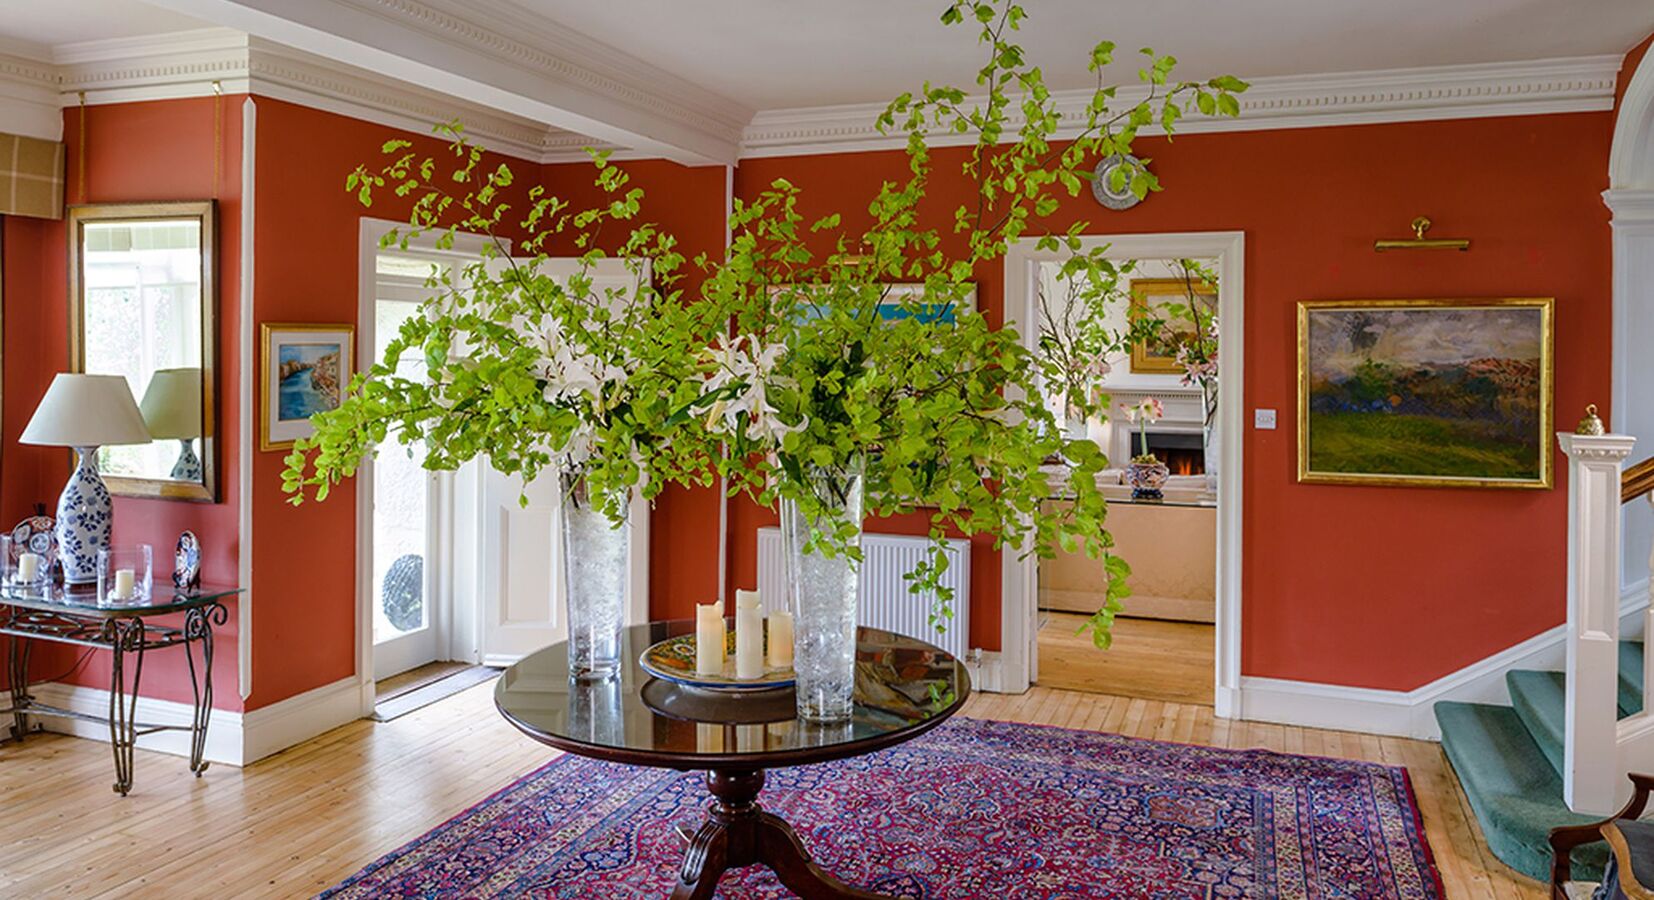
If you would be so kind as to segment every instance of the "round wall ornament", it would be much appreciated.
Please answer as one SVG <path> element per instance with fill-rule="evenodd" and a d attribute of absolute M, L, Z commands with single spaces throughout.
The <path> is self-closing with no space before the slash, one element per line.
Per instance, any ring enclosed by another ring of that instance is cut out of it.
<path fill-rule="evenodd" d="M 1129 180 L 1117 191 L 1112 188 L 1110 175 L 1123 164 L 1137 165 L 1137 157 L 1112 154 L 1101 160 L 1095 168 L 1091 186 L 1094 197 L 1100 204 L 1112 210 L 1125 210 L 1135 206 L 1143 200 L 1134 194 L 1130 188 Z"/>

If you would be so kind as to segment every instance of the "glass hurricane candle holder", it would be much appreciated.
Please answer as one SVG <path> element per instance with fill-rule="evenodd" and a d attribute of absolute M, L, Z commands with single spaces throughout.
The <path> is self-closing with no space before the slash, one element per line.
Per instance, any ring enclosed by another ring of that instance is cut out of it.
<path fill-rule="evenodd" d="M 153 573 L 153 549 L 148 543 L 100 550 L 97 560 L 97 596 L 100 604 L 119 605 L 147 602 L 152 597 Z"/>
<path fill-rule="evenodd" d="M 0 578 L 7 587 L 29 589 L 44 589 L 50 579 L 50 568 L 43 554 L 32 552 L 27 545 L 16 542 L 8 535 L 0 535 Z"/>

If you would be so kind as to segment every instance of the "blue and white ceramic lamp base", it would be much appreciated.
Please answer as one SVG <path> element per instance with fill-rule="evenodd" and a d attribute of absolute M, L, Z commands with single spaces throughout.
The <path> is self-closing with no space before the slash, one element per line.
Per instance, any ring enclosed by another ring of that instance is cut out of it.
<path fill-rule="evenodd" d="M 95 447 L 76 447 L 79 462 L 64 488 L 59 501 L 55 531 L 65 582 L 69 584 L 90 584 L 98 581 L 98 551 L 110 548 L 112 524 L 112 499 L 98 472 Z"/>

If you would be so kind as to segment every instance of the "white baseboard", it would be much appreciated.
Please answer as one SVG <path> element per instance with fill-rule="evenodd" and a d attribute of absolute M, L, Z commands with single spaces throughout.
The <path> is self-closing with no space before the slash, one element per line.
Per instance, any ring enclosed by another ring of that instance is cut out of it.
<path fill-rule="evenodd" d="M 205 757 L 212 763 L 243 766 L 361 717 L 361 687 L 353 676 L 270 705 L 243 713 L 214 708 L 209 719 Z M 108 717 L 110 698 L 109 690 L 54 682 L 33 686 L 30 691 L 40 703 L 86 714 Z M 140 696 L 135 707 L 138 722 L 168 725 L 188 725 L 193 710 L 189 704 Z M 48 731 L 108 742 L 110 735 L 106 724 L 52 716 L 33 717 Z M 138 748 L 181 756 L 189 756 L 190 734 L 186 731 L 164 731 L 138 738 Z"/>
<path fill-rule="evenodd" d="M 1405 692 L 1256 677 L 1242 677 L 1237 718 L 1312 727 L 1438 740 L 1440 735 L 1433 711 L 1434 703 L 1445 700 L 1502 704 L 1511 702 L 1504 675 L 1514 669 L 1556 670 L 1564 668 L 1566 626 L 1559 625 L 1430 683 Z M 1622 637 L 1640 637 L 1642 614 L 1650 602 L 1646 579 L 1625 589 L 1620 608 Z"/>
<path fill-rule="evenodd" d="M 1004 692 L 1003 661 L 1000 652 L 994 651 L 973 650 L 967 657 L 965 662 L 971 681 L 973 691 L 988 692 Z"/>
<path fill-rule="evenodd" d="M 83 714 L 107 717 L 110 711 L 110 694 L 108 690 L 54 682 L 32 686 L 30 692 L 39 703 Z M 243 758 L 244 714 L 215 708 L 209 718 L 205 756 L 209 762 L 240 766 Z M 188 726 L 194 712 L 189 704 L 139 696 L 134 715 L 139 723 Z M 110 736 L 108 724 L 43 715 L 30 718 L 48 731 L 109 742 Z M 190 734 L 186 731 L 164 731 L 140 737 L 136 745 L 142 749 L 188 757 L 190 751 Z"/>

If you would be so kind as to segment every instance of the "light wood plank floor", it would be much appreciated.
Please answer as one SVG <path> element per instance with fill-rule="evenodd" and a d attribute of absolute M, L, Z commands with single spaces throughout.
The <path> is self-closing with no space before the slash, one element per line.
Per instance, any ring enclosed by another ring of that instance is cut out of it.
<path fill-rule="evenodd" d="M 1116 618 L 1113 643 L 1108 651 L 1097 651 L 1089 632 L 1077 633 L 1089 617 L 1081 614 L 1042 610 L 1042 623 L 1038 633 L 1039 685 L 1052 688 L 1183 703 L 1211 704 L 1213 700 L 1215 661 L 1215 627 L 1210 624 L 1139 618 Z"/>
<path fill-rule="evenodd" d="M 490 685 L 481 685 L 389 723 L 355 722 L 245 769 L 214 767 L 200 781 L 190 777 L 181 758 L 139 752 L 134 793 L 123 801 L 110 791 L 111 761 L 106 744 L 44 734 L 0 749 L 0 897 L 288 898 L 308 896 L 347 877 L 360 867 L 445 820 L 549 759 L 552 752 L 520 735 L 492 709 Z M 1357 734 L 1214 720 L 1210 707 L 1037 688 L 1022 696 L 977 695 L 968 704 L 965 715 L 1095 730 L 1159 739 L 1370 760 L 1409 767 L 1433 850 L 1451 898 L 1543 898 L 1541 887 L 1510 872 L 1490 855 L 1437 745 Z"/>

